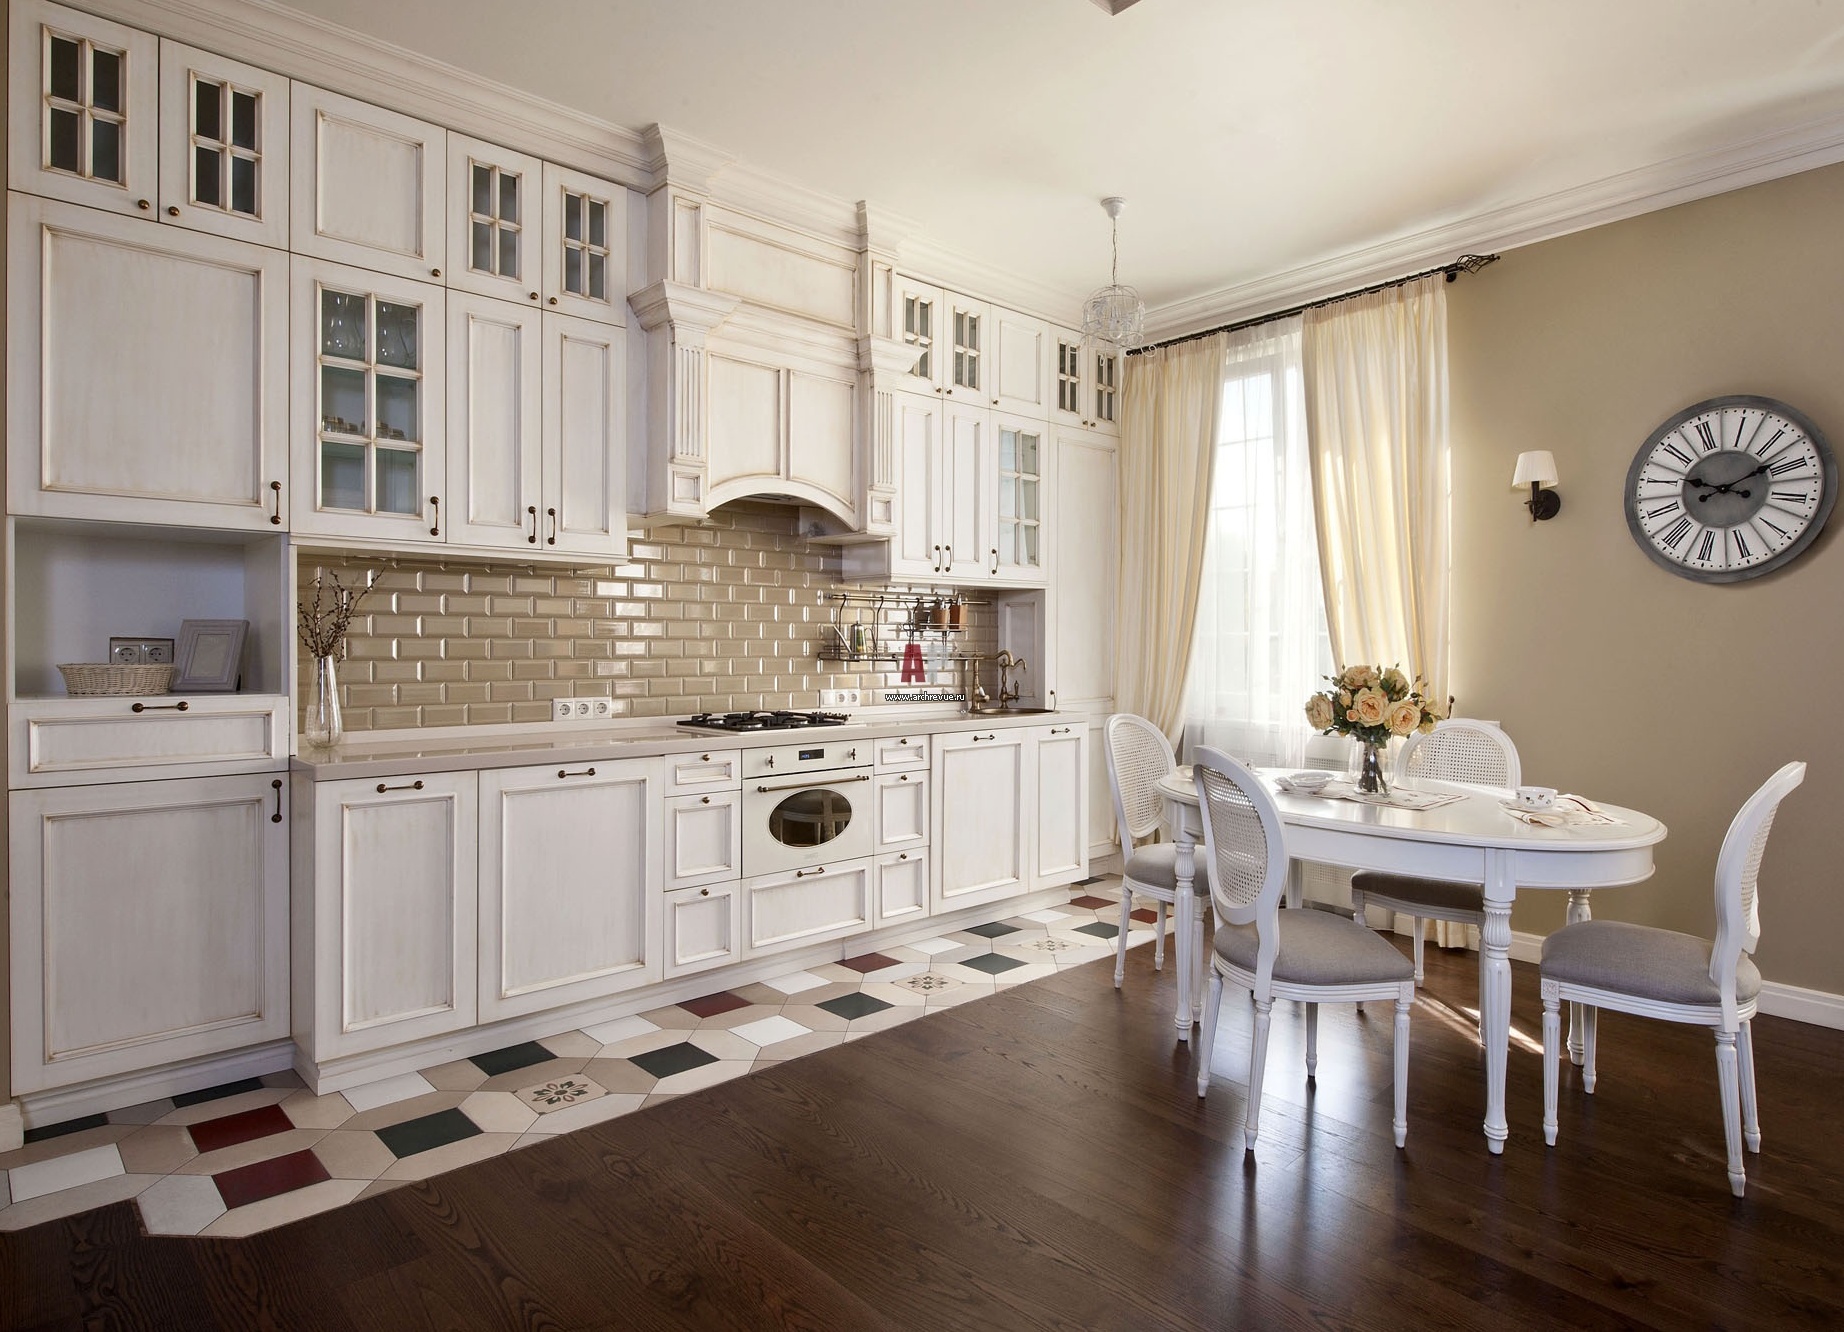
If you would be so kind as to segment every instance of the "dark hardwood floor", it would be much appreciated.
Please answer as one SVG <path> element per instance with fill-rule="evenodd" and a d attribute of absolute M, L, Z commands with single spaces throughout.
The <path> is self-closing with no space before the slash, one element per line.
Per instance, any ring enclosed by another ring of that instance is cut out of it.
<path fill-rule="evenodd" d="M 1325 1008 L 1317 1089 L 1304 1081 L 1301 1010 L 1277 1006 L 1260 1145 L 1251 1158 L 1241 1150 L 1250 1008 L 1243 997 L 1226 1005 L 1212 1092 L 1203 1104 L 1170 1023 L 1171 973 L 1153 975 L 1150 949 L 1136 949 L 1121 993 L 1101 962 L 243 1241 L 145 1238 L 131 1203 L 0 1237 L 0 1324 L 6 1328 L 357 1329 L 903 1328 L 1838 1327 L 1844 1320 L 1844 1150 L 1835 1131 L 1844 1102 L 1844 1034 L 1763 1017 L 1755 1023 L 1765 1150 L 1749 1159 L 1749 1196 L 1734 1200 L 1727 1187 L 1712 1041 L 1706 1032 L 1604 1015 L 1599 1090 L 1589 1099 L 1565 1064 L 1560 1145 L 1543 1147 L 1535 968 L 1517 965 L 1509 1093 L 1513 1138 L 1502 1158 L 1484 1151 L 1482 1077 L 1469 1014 L 1477 982 L 1473 956 L 1429 951 L 1429 984 L 1414 1016 L 1408 1148 L 1391 1146 L 1388 1020 Z"/>

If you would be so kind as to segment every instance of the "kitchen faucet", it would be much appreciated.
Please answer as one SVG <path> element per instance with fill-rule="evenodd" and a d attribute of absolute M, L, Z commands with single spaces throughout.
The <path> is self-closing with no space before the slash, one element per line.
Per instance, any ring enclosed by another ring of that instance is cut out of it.
<path fill-rule="evenodd" d="M 1023 671 L 1028 663 L 1021 657 L 1015 658 L 1008 650 L 1002 649 L 994 659 L 999 671 L 997 703 L 1002 707 L 1017 700 L 1020 695 L 1020 689 L 1017 683 L 1012 683 L 1008 689 L 1008 675 L 1012 670 Z"/>

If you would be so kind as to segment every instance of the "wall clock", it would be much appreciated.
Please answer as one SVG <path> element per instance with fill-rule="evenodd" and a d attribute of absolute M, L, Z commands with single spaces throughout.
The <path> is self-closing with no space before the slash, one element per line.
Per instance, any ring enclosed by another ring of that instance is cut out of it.
<path fill-rule="evenodd" d="M 1837 466 L 1830 448 L 1815 425 L 1800 412 L 1772 398 L 1737 394 L 1701 401 L 1665 421 L 1643 442 L 1628 471 L 1624 508 L 1633 538 L 1653 561 L 1681 577 L 1712 583 L 1735 582 L 1763 575 L 1794 560 L 1812 544 L 1831 514 L 1838 488 Z"/>

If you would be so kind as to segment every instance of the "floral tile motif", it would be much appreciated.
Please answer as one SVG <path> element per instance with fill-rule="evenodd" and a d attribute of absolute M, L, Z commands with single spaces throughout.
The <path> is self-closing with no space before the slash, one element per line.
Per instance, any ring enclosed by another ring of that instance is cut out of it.
<path fill-rule="evenodd" d="M 574 1074 L 515 1091 L 515 1095 L 539 1114 L 547 1114 L 607 1095 L 607 1089 L 581 1074 Z"/>
<path fill-rule="evenodd" d="M 1044 953 L 1053 953 L 1077 949 L 1082 947 L 1072 940 L 1052 935 L 1041 939 L 1034 939 L 1006 946 L 1010 947 Z"/>
<path fill-rule="evenodd" d="M 933 973 L 927 973 L 896 981 L 891 983 L 918 993 L 932 993 L 960 987 L 964 982 L 954 978 Z"/>

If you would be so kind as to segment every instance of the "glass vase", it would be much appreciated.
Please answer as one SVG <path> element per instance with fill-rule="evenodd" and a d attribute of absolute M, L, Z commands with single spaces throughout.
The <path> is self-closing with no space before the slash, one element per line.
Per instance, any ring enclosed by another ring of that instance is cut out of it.
<path fill-rule="evenodd" d="M 341 736 L 342 725 L 335 660 L 331 655 L 315 658 L 313 676 L 303 724 L 303 738 L 311 747 L 326 747 L 335 744 Z"/>
<path fill-rule="evenodd" d="M 1383 796 L 1388 794 L 1389 789 L 1385 771 L 1385 744 L 1359 740 L 1360 756 L 1355 789 L 1361 793 Z"/>

